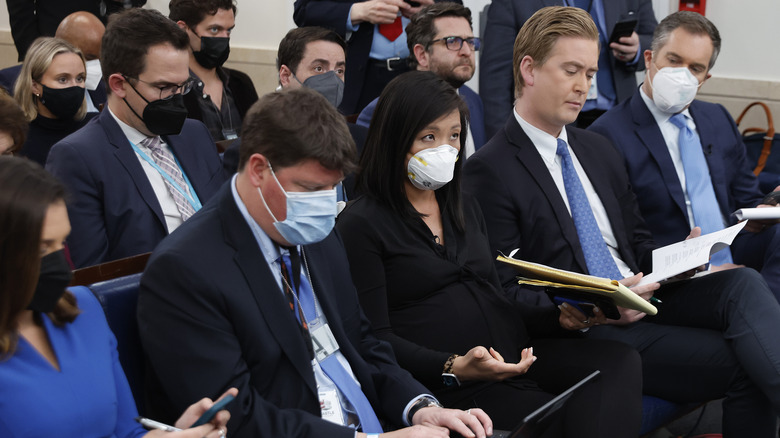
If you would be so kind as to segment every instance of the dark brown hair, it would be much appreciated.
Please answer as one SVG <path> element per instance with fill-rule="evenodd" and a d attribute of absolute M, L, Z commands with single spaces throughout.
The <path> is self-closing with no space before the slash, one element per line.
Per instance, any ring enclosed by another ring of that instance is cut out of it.
<path fill-rule="evenodd" d="M 65 190 L 63 185 L 37 163 L 20 157 L 0 157 L 0 240 L 0 355 L 12 353 L 15 349 L 17 338 L 17 318 L 27 307 L 32 299 L 37 284 L 40 268 L 40 258 L 41 236 L 45 217 L 48 209 L 52 204 L 65 200 Z M 59 325 L 73 321 L 79 312 L 75 298 L 71 293 L 66 291 L 54 311 L 48 314 L 54 323 Z"/>
<path fill-rule="evenodd" d="M 657 53 L 667 42 L 672 32 L 678 28 L 681 28 L 694 35 L 707 35 L 711 39 L 713 46 L 713 52 L 709 61 L 708 70 L 713 67 L 719 54 L 721 46 L 721 38 L 718 30 L 712 22 L 705 17 L 698 13 L 690 11 L 679 11 L 669 15 L 660 22 L 655 29 L 651 46 L 651 50 Z"/>
<path fill-rule="evenodd" d="M 467 19 L 471 28 L 472 20 L 471 11 L 466 7 L 460 4 L 452 2 L 439 2 L 425 7 L 412 17 L 410 22 L 406 28 L 408 49 L 410 54 L 408 59 L 408 63 L 411 69 L 416 69 L 418 63 L 414 53 L 414 45 L 421 44 L 427 52 L 437 32 L 434 21 L 443 17 L 461 17 Z"/>
<path fill-rule="evenodd" d="M 15 100 L 6 94 L 0 94 L 0 132 L 4 132 L 11 136 L 14 144 L 8 151 L 12 153 L 20 149 L 25 142 L 28 129 L 28 122 L 24 113 Z"/>
<path fill-rule="evenodd" d="M 232 10 L 235 16 L 237 8 L 234 0 L 171 0 L 169 3 L 169 18 L 175 22 L 182 21 L 187 24 L 190 28 L 194 28 L 203 21 L 206 15 L 215 15 L 220 9 L 227 10 Z"/>
<path fill-rule="evenodd" d="M 295 165 L 307 159 L 315 160 L 329 170 L 341 170 L 345 175 L 355 169 L 356 147 L 344 118 L 333 105 L 317 91 L 304 87 L 298 89 L 269 93 L 259 99 L 248 112 L 243 122 L 240 152 L 239 170 L 242 170 L 252 155 L 258 153 L 264 155 L 276 170 Z"/>
<path fill-rule="evenodd" d="M 333 31 L 325 28 L 314 26 L 296 28 L 290 30 L 281 41 L 279 45 L 277 57 L 277 72 L 284 64 L 295 74 L 300 63 L 303 58 L 308 43 L 318 41 L 325 41 L 338 44 L 346 53 L 347 45 L 343 38 Z"/>
<path fill-rule="evenodd" d="M 168 43 L 177 50 L 190 51 L 189 39 L 185 31 L 179 28 L 176 23 L 164 16 L 158 11 L 149 9 L 135 8 L 121 12 L 109 22 L 102 40 L 101 56 L 100 61 L 104 79 L 108 84 L 108 78 L 111 74 L 120 73 L 128 77 L 137 78 L 146 68 L 146 56 L 150 47 Z"/>

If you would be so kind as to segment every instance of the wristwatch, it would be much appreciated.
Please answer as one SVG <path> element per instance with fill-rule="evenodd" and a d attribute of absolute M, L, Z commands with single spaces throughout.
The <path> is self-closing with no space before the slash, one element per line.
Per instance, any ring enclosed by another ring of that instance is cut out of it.
<path fill-rule="evenodd" d="M 420 409 L 433 406 L 438 407 L 443 407 L 438 401 L 430 397 L 424 396 L 412 405 L 409 410 L 407 416 L 407 421 L 409 425 L 413 425 L 412 420 L 414 416 Z"/>
<path fill-rule="evenodd" d="M 445 386 L 450 387 L 456 387 L 460 386 L 460 382 L 456 375 L 451 373 L 442 373 L 442 379 Z"/>

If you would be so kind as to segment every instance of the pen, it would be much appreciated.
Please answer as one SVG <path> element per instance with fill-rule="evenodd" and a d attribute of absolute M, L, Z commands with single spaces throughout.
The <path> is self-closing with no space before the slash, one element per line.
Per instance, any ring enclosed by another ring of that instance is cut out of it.
<path fill-rule="evenodd" d="M 663 302 L 659 299 L 653 296 L 653 297 L 650 298 L 650 302 L 656 304 L 662 304 Z"/>
<path fill-rule="evenodd" d="M 172 426 L 153 420 L 143 417 L 139 416 L 134 419 L 145 427 L 152 429 L 157 429 L 169 432 L 179 431 L 183 430 L 176 427 Z"/>

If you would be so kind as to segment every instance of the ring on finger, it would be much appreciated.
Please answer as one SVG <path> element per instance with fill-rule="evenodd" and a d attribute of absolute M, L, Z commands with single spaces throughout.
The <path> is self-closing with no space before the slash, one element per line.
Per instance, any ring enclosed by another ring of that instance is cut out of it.
<path fill-rule="evenodd" d="M 581 321 L 585 324 L 589 324 L 590 322 L 589 318 L 583 321 Z"/>
<path fill-rule="evenodd" d="M 471 415 L 471 409 L 469 409 L 465 412 L 469 415 Z"/>
<path fill-rule="evenodd" d="M 226 436 L 225 430 L 222 428 L 218 428 L 219 438 L 225 438 Z"/>

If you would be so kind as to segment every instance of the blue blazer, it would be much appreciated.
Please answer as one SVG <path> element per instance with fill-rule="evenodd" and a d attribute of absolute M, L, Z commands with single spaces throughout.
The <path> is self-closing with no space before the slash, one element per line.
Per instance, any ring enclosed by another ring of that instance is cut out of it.
<path fill-rule="evenodd" d="M 690 228 L 683 190 L 661 131 L 637 89 L 632 97 L 601 116 L 590 128 L 610 139 L 621 153 L 643 216 L 657 243 L 664 245 L 685 239 L 690 232 Z M 716 197 L 722 214 L 732 220 L 731 213 L 738 208 L 753 207 L 759 203 L 763 196 L 758 186 L 758 182 L 747 162 L 744 145 L 736 124 L 723 106 L 696 100 L 690 105 L 690 111 L 700 137 Z"/>
<path fill-rule="evenodd" d="M 297 322 L 265 259 L 252 232 L 237 206 L 228 182 L 207 205 L 160 244 L 150 259 L 141 281 L 138 312 L 140 334 L 153 371 L 149 407 L 155 418 L 175 417 L 186 407 L 204 396 L 215 397 L 233 385 L 239 389 L 238 399 L 231 405 L 230 435 L 235 438 L 274 437 L 314 438 L 323 437 L 353 438 L 354 430 L 323 420 L 310 358 Z M 418 395 L 429 392 L 398 366 L 389 344 L 375 338 L 360 307 L 341 240 L 334 231 L 321 242 L 304 247 L 314 290 L 338 344 L 379 418 L 399 427 L 406 404 Z"/>
<path fill-rule="evenodd" d="M 469 113 L 469 128 L 475 144 L 475 150 L 478 150 L 486 141 L 485 135 L 484 114 L 483 104 L 479 95 L 467 86 L 463 85 L 458 89 L 458 93 L 468 105 Z M 375 110 L 378 102 L 378 98 L 371 102 L 361 111 L 355 124 L 368 128 Z"/>
<path fill-rule="evenodd" d="M 83 128 L 55 144 L 49 154 L 45 167 L 66 185 L 70 194 L 68 208 L 72 229 L 68 242 L 72 259 L 77 268 L 87 266 L 151 251 L 168 233 L 161 207 L 135 152 L 117 123 L 108 111 L 104 111 Z M 205 203 L 218 189 L 226 179 L 216 148 L 206 128 L 201 122 L 187 119 L 180 134 L 163 137 L 179 161 L 201 202 Z"/>
<path fill-rule="evenodd" d="M 514 99 L 513 54 L 513 45 L 517 35 L 523 24 L 539 9 L 549 6 L 564 6 L 565 0 L 493 0 L 489 8 L 480 58 L 480 95 L 486 107 L 485 121 L 488 139 L 493 136 L 510 116 Z M 649 49 L 656 23 L 651 0 L 602 0 L 605 13 L 605 24 L 609 33 L 618 20 L 632 11 L 639 20 L 636 31 L 640 39 L 640 50 Z M 618 101 L 622 101 L 630 96 L 636 86 L 635 71 L 644 69 L 644 61 L 641 54 L 638 63 L 629 65 L 616 59 L 610 49 L 609 60 L 612 68 L 613 80 Z"/>

